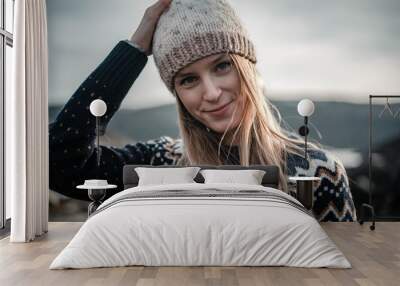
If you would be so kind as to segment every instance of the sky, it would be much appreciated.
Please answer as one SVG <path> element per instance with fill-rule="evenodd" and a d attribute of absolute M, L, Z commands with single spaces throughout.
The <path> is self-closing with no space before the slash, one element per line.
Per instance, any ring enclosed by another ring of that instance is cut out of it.
<path fill-rule="evenodd" d="M 258 60 L 257 65 L 271 100 L 300 100 L 306 97 L 318 101 L 339 101 L 359 103 L 368 103 L 368 94 L 400 94 L 400 0 L 342 0 L 328 1 L 306 0 L 231 0 L 230 2 L 237 12 L 254 43 Z M 130 38 L 138 26 L 146 8 L 156 0 L 47 0 L 49 59 L 49 104 L 60 105 L 64 104 L 83 81 L 96 67 L 119 41 Z M 121 107 L 125 109 L 139 109 L 174 103 L 175 99 L 168 91 L 160 78 L 151 55 L 147 64 L 125 98 Z"/>

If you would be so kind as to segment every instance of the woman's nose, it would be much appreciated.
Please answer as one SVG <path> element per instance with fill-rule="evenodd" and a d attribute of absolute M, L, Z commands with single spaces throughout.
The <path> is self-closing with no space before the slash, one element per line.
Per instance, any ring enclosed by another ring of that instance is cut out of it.
<path fill-rule="evenodd" d="M 221 88 L 218 86 L 217 82 L 213 81 L 211 78 L 208 78 L 204 79 L 204 98 L 205 100 L 214 101 L 218 100 L 222 92 Z"/>

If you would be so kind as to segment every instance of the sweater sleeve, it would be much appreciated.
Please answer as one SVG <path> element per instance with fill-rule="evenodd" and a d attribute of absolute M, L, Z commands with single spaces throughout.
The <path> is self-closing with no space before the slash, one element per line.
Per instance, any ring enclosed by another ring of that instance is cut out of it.
<path fill-rule="evenodd" d="M 171 138 L 167 136 L 133 144 L 126 145 L 122 148 L 104 146 L 100 146 L 101 159 L 100 168 L 97 168 L 97 155 L 95 147 L 96 133 L 96 121 L 89 109 L 90 103 L 95 99 L 103 99 L 107 105 L 107 112 L 101 117 L 100 126 L 103 132 L 123 100 L 131 86 L 147 63 L 147 56 L 139 50 L 125 41 L 120 41 L 100 64 L 85 80 L 74 93 L 59 113 L 54 122 L 49 125 L 49 181 L 50 189 L 75 199 L 89 200 L 87 192 L 76 189 L 77 185 L 83 184 L 85 179 L 101 178 L 107 179 L 110 184 L 115 184 L 119 187 L 107 191 L 107 198 L 116 193 L 123 190 L 122 173 L 124 164 L 149 164 L 153 165 L 170 164 L 175 165 L 180 157 L 181 140 Z"/>
<path fill-rule="evenodd" d="M 287 163 L 289 176 L 310 176 L 319 177 L 321 180 L 314 185 L 314 194 L 313 213 L 317 220 L 322 221 L 357 221 L 356 211 L 349 184 L 349 179 L 345 169 L 341 161 L 328 151 L 320 149 L 312 149 L 308 150 L 309 158 L 308 162 L 302 157 L 296 154 L 289 154 Z"/>
<path fill-rule="evenodd" d="M 313 155 L 313 163 L 316 164 L 314 176 L 322 178 L 314 192 L 315 200 L 313 210 L 316 217 L 319 221 L 357 221 L 356 211 L 350 188 L 349 181 L 345 168 L 340 160 L 328 151 L 316 151 Z M 321 153 L 325 160 L 320 161 Z"/>
<path fill-rule="evenodd" d="M 320 179 L 314 192 L 314 204 L 313 209 L 315 217 L 320 221 L 356 221 L 357 217 L 352 195 L 350 190 L 349 179 L 342 162 L 330 152 L 326 150 L 310 150 L 310 156 L 311 160 L 310 169 L 313 173 L 312 176 L 319 177 Z"/>

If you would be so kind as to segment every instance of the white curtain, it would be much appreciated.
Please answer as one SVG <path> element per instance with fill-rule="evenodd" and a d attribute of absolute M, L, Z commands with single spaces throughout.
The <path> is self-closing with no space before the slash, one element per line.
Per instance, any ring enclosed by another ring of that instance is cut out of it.
<path fill-rule="evenodd" d="M 48 229 L 48 143 L 48 56 L 46 6 L 45 0 L 15 0 L 14 35 L 14 64 L 12 92 L 10 97 L 6 98 L 7 109 L 6 114 L 6 161 L 7 167 L 6 178 L 7 186 L 11 188 L 11 231 L 10 242 L 28 242 L 45 233 Z"/>

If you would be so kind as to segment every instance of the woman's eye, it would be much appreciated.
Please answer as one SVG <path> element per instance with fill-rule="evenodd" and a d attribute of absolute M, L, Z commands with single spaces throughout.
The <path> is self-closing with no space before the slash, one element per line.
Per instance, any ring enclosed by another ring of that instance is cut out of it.
<path fill-rule="evenodd" d="M 180 85 L 184 85 L 185 86 L 193 84 L 195 82 L 196 78 L 192 76 L 188 77 L 187 77 L 183 79 L 180 81 Z"/>
<path fill-rule="evenodd" d="M 218 68 L 216 69 L 225 70 L 226 70 L 230 68 L 231 66 L 231 62 L 227 61 L 226 61 L 219 63 L 216 67 Z"/>

